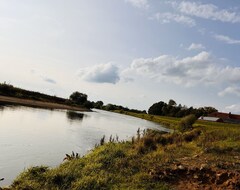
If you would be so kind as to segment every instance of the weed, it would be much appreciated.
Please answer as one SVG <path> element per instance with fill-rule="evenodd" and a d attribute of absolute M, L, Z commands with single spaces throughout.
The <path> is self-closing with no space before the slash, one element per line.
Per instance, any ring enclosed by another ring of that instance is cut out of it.
<path fill-rule="evenodd" d="M 71 160 L 80 158 L 80 156 L 77 152 L 76 155 L 72 150 L 72 154 L 71 155 L 67 154 L 66 155 L 64 159 L 63 160 L 63 161 L 67 160 L 70 161 Z"/>

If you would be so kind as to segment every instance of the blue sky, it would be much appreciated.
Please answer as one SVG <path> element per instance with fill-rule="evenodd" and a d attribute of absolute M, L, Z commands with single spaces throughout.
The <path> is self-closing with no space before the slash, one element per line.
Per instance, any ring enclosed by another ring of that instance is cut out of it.
<path fill-rule="evenodd" d="M 112 103 L 139 109 L 147 109 L 155 102 L 173 99 L 178 103 L 196 107 L 205 106 L 212 106 L 222 111 L 230 111 L 234 113 L 240 113 L 240 35 L 240 2 L 231 0 L 232 1 L 203 0 L 199 1 L 143 0 L 43 0 L 39 1 L 25 0 L 0 0 L 0 81 L 10 83 L 19 87 L 64 97 L 68 97 L 73 91 L 79 91 L 88 94 L 90 100 L 102 100 L 105 104 Z"/>

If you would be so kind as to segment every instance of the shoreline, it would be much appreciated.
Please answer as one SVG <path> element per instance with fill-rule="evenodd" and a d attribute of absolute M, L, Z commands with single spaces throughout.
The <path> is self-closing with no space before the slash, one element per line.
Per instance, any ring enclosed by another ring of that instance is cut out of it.
<path fill-rule="evenodd" d="M 77 111 L 83 111 L 88 112 L 86 111 L 91 111 L 90 109 L 74 106 L 69 106 L 69 105 L 54 103 L 50 102 L 38 101 L 40 100 L 23 99 L 14 97 L 4 96 L 0 96 L 0 103 L 7 103 L 20 105 L 25 106 L 35 107 L 49 109 L 63 109 Z"/>

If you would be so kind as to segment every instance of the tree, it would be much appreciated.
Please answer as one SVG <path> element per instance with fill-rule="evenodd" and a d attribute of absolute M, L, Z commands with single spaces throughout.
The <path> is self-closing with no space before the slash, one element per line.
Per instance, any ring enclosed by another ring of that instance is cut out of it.
<path fill-rule="evenodd" d="M 166 102 L 165 104 L 163 101 L 159 101 L 161 102 L 155 103 L 149 108 L 148 112 L 149 114 L 158 115 L 162 115 L 163 113 L 163 107 L 166 106 Z"/>
<path fill-rule="evenodd" d="M 172 99 L 170 99 L 168 103 L 168 106 L 176 106 L 177 105 L 175 101 Z"/>
<path fill-rule="evenodd" d="M 211 113 L 219 111 L 215 108 L 210 106 L 207 107 L 204 107 L 205 114 L 207 115 Z"/>
<path fill-rule="evenodd" d="M 107 111 L 116 110 L 116 105 L 111 104 L 107 104 L 105 108 Z"/>
<path fill-rule="evenodd" d="M 88 100 L 84 102 L 83 105 L 84 107 L 90 109 L 94 107 L 94 102 L 88 101 Z"/>
<path fill-rule="evenodd" d="M 98 101 L 94 103 L 94 107 L 98 109 L 101 109 L 104 104 L 102 101 Z"/>
<path fill-rule="evenodd" d="M 77 91 L 75 92 L 74 92 L 70 95 L 69 99 L 74 103 L 79 105 L 83 105 L 87 100 L 87 95 L 79 92 Z"/>

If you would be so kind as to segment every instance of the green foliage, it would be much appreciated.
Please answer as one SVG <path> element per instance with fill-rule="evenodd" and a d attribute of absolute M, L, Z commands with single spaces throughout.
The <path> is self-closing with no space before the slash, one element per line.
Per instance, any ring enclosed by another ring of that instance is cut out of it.
<path fill-rule="evenodd" d="M 162 101 L 159 101 L 161 102 L 155 103 L 149 108 L 148 112 L 149 114 L 158 115 L 164 115 L 164 107 L 165 107 L 168 105 Z"/>
<path fill-rule="evenodd" d="M 66 155 L 64 159 L 63 158 L 63 162 L 65 160 L 69 161 L 75 159 L 79 159 L 80 157 L 81 156 L 77 153 L 75 154 L 72 150 L 72 154 L 71 155 L 67 154 Z"/>
<path fill-rule="evenodd" d="M 101 146 L 104 145 L 105 141 L 105 134 L 100 140 L 100 144 Z"/>
<path fill-rule="evenodd" d="M 75 92 L 74 92 L 71 94 L 69 98 L 70 100 L 71 101 L 76 104 L 79 105 L 83 105 L 87 100 L 87 95 L 79 92 L 77 91 Z"/>
<path fill-rule="evenodd" d="M 137 147 L 136 145 L 137 152 L 142 154 L 147 152 L 149 151 L 156 150 L 157 146 L 156 145 L 156 141 L 154 141 L 154 139 L 148 136 L 144 137 L 143 137 L 140 142 L 139 141 Z"/>
<path fill-rule="evenodd" d="M 98 101 L 94 103 L 94 108 L 98 109 L 102 109 L 102 108 L 104 104 L 102 101 Z"/>
<path fill-rule="evenodd" d="M 126 107 L 124 107 L 120 105 L 111 104 L 108 104 L 104 106 L 103 104 L 100 109 L 106 110 L 109 111 L 118 111 L 120 112 L 129 111 L 133 113 L 141 113 L 145 114 L 146 112 L 145 110 L 141 111 L 141 110 L 134 109 L 130 109 Z M 98 109 L 100 108 L 95 104 L 97 103 L 93 104 L 95 105 L 94 107 Z"/>
<path fill-rule="evenodd" d="M 177 105 L 175 101 L 171 99 L 170 99 L 168 103 L 168 106 L 176 106 Z"/>
<path fill-rule="evenodd" d="M 112 104 L 108 104 L 105 106 L 105 110 L 109 111 L 114 110 L 115 110 L 115 106 Z"/>
<path fill-rule="evenodd" d="M 182 132 L 192 129 L 193 125 L 195 122 L 197 120 L 195 116 L 191 114 L 191 115 L 186 116 L 180 120 L 179 126 L 179 130 Z"/>
<path fill-rule="evenodd" d="M 84 102 L 83 105 L 84 107 L 89 109 L 94 108 L 94 102 L 88 101 L 88 100 Z"/>
<path fill-rule="evenodd" d="M 208 107 L 194 108 L 193 107 L 187 108 L 186 106 L 182 106 L 180 103 L 178 106 L 174 100 L 170 99 L 168 103 L 168 104 L 162 101 L 155 103 L 149 108 L 148 113 L 154 115 L 166 116 L 175 117 L 183 117 L 192 114 L 196 116 L 197 118 L 201 116 L 205 116 L 213 112 L 214 112 L 218 111 L 216 109 L 212 107 Z"/>
<path fill-rule="evenodd" d="M 41 189 L 43 181 L 46 181 L 46 173 L 49 169 L 47 167 L 43 166 L 36 166 L 38 167 L 34 167 L 30 168 L 19 175 L 13 182 L 12 186 L 17 188 L 14 189 L 25 189 L 30 190 L 37 189 Z"/>
<path fill-rule="evenodd" d="M 71 189 L 82 190 L 97 190 L 101 189 L 104 190 L 111 189 L 108 187 L 108 183 L 109 179 L 105 176 L 93 175 L 95 176 L 85 176 L 80 179 L 73 184 L 73 188 Z"/>
<path fill-rule="evenodd" d="M 114 112 L 128 115 L 139 118 L 151 121 L 156 122 L 168 128 L 175 129 L 178 124 L 180 120 L 180 118 L 164 116 L 155 116 L 148 114 L 142 114 L 126 111 L 121 111 L 115 110 Z"/>

